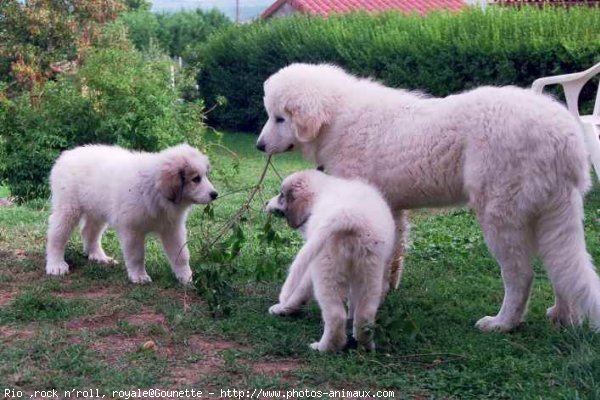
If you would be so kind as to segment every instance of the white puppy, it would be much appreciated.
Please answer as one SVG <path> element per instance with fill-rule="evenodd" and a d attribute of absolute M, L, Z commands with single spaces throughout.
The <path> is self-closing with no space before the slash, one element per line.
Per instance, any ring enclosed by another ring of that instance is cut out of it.
<path fill-rule="evenodd" d="M 271 314 L 287 314 L 299 310 L 312 294 L 312 289 L 321 309 L 325 327 L 321 340 L 311 345 L 313 349 L 323 351 L 343 349 L 346 343 L 345 327 L 347 314 L 344 303 L 349 295 L 351 317 L 353 321 L 353 334 L 357 342 L 373 350 L 372 331 L 368 327 L 374 323 L 377 310 L 388 286 L 387 266 L 392 256 L 394 245 L 394 224 L 391 213 L 385 201 L 375 188 L 357 180 L 346 180 L 326 175 L 316 170 L 295 173 L 284 180 L 280 194 L 269 201 L 265 211 L 283 213 L 290 227 L 301 230 L 306 242 L 294 260 L 280 294 L 279 303 L 268 309 Z"/>
<path fill-rule="evenodd" d="M 101 244 L 101 236 L 107 224 L 116 229 L 119 236 L 130 281 L 136 283 L 150 282 L 144 263 L 145 235 L 150 232 L 158 234 L 175 274 L 180 282 L 187 283 L 193 278 L 189 263 L 189 254 L 186 243 L 186 218 L 191 205 L 208 203 L 217 197 L 217 193 L 208 178 L 209 164 L 207 157 L 194 148 L 184 144 L 156 153 L 131 152 L 116 146 L 95 145 L 79 147 L 62 153 L 51 170 L 50 181 L 52 196 L 52 213 L 49 220 L 46 273 L 52 275 L 61 275 L 67 273 L 69 268 L 64 259 L 65 246 L 74 227 L 81 221 L 81 234 L 89 260 L 105 263 L 114 261 L 104 253 Z"/>
<path fill-rule="evenodd" d="M 360 177 L 373 184 L 382 192 L 395 215 L 400 239 L 404 237 L 404 209 L 467 203 L 474 209 L 489 248 L 500 265 L 505 287 L 505 297 L 498 315 L 481 318 L 476 326 L 485 331 L 514 329 L 524 318 L 534 275 L 530 260 L 537 254 L 541 258 L 552 282 L 556 298 L 555 305 L 548 310 L 548 316 L 556 322 L 570 324 L 588 316 L 596 328 L 600 329 L 600 282 L 586 249 L 582 219 L 583 196 L 590 184 L 589 165 L 580 125 L 565 107 L 550 98 L 514 87 L 486 87 L 444 98 L 431 98 L 406 91 L 389 88 L 368 79 L 359 79 L 332 65 L 293 64 L 272 75 L 265 83 L 265 105 L 269 118 L 257 142 L 257 148 L 272 154 L 299 147 L 306 158 L 323 167 L 327 173 L 344 178 Z"/>

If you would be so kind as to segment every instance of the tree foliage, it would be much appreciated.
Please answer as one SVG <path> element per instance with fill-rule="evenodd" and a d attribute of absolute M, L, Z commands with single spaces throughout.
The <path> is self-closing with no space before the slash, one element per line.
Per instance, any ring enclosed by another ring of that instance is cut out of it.
<path fill-rule="evenodd" d="M 119 0 L 28 0 L 24 2 L 16 0 L 3 0 L 0 4 L 0 79 L 9 83 L 8 89 L 13 93 L 23 90 L 30 90 L 37 86 L 41 86 L 56 74 L 73 67 L 68 61 L 79 61 L 85 52 L 99 34 L 102 25 L 115 19 L 126 7 Z"/>
<path fill-rule="evenodd" d="M 187 58 L 188 49 L 192 49 L 200 43 L 204 42 L 215 31 L 232 24 L 224 14 L 217 10 L 204 11 L 199 9 L 192 11 L 182 11 L 174 13 L 161 13 L 157 14 L 144 11 L 131 12 L 123 14 L 121 18 L 129 28 L 129 34 L 136 48 L 144 50 L 156 45 L 172 56 L 183 56 Z"/>

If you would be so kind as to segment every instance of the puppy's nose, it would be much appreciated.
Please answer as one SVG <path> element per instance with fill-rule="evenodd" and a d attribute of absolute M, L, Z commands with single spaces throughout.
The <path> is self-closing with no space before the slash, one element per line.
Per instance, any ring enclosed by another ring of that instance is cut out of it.
<path fill-rule="evenodd" d="M 258 141 L 260 142 L 257 142 L 256 147 L 259 151 L 263 151 L 264 152 L 266 148 L 266 145 L 262 142 Z"/>
<path fill-rule="evenodd" d="M 214 200 L 218 197 L 218 193 L 216 191 L 212 191 L 210 194 L 211 199 Z"/>

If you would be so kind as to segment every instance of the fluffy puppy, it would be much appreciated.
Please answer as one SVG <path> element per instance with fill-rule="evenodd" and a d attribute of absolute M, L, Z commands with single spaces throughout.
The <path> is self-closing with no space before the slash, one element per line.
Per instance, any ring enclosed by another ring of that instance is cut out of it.
<path fill-rule="evenodd" d="M 145 234 L 152 232 L 158 235 L 171 264 L 172 269 L 180 282 L 187 283 L 193 278 L 189 263 L 189 253 L 186 243 L 186 217 L 192 204 L 206 204 L 217 198 L 217 193 L 208 178 L 209 162 L 205 155 L 185 143 L 157 153 L 132 152 L 115 146 L 94 145 L 79 147 L 62 153 L 52 169 L 50 177 L 52 196 L 52 213 L 49 220 L 46 273 L 50 275 L 61 275 L 67 273 L 69 268 L 64 259 L 65 246 L 75 226 L 81 221 L 81 234 L 89 260 L 104 263 L 115 262 L 103 252 L 100 237 L 108 224 L 116 230 L 120 240 L 130 281 L 136 283 L 150 282 L 151 278 L 146 272 L 144 264 Z"/>
<path fill-rule="evenodd" d="M 328 174 L 345 178 L 361 178 L 376 186 L 385 197 L 395 216 L 399 233 L 398 254 L 402 254 L 406 226 L 403 210 L 422 207 L 470 204 L 475 213 L 490 251 L 499 263 L 505 288 L 503 303 L 497 315 L 482 317 L 475 326 L 484 331 L 508 331 L 520 324 L 525 315 L 534 275 L 531 263 L 533 256 L 539 256 L 551 280 L 555 294 L 555 303 L 546 314 L 555 322 L 561 324 L 576 323 L 587 317 L 595 328 L 600 330 L 600 281 L 586 248 L 583 225 L 583 197 L 590 185 L 590 167 L 580 124 L 564 106 L 553 100 L 516 87 L 484 87 L 443 98 L 429 97 L 403 90 L 386 87 L 369 79 L 358 78 L 335 66 L 327 65 L 293 64 L 278 71 L 265 82 L 265 106 L 269 117 L 257 142 L 257 148 L 271 154 L 282 152 L 292 148 L 300 149 L 306 158 L 323 167 Z"/>
<path fill-rule="evenodd" d="M 347 313 L 344 302 L 349 297 L 349 312 L 353 322 L 353 334 L 358 343 L 369 349 L 374 348 L 371 330 L 365 328 L 374 323 L 377 310 L 388 286 L 387 266 L 392 255 L 394 244 L 394 224 L 390 210 L 385 201 L 376 189 L 362 181 L 336 178 L 315 170 L 297 172 L 284 180 L 280 194 L 267 202 L 266 211 L 282 213 L 286 218 L 289 226 L 302 232 L 306 242 L 294 260 L 280 294 L 279 303 L 268 309 L 271 314 L 287 314 L 299 310 L 312 294 L 312 289 L 321 309 L 325 326 L 323 335 L 319 342 L 311 343 L 311 348 L 321 351 L 342 350 L 346 343 L 345 329 Z"/>

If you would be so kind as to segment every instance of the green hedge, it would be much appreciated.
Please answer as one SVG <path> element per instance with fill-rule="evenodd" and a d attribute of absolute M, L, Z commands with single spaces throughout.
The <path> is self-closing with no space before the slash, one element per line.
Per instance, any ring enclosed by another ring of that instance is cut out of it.
<path fill-rule="evenodd" d="M 442 96 L 482 85 L 509 85 L 529 86 L 537 77 L 583 70 L 600 60 L 600 8 L 547 9 L 525 8 L 521 10 L 489 7 L 487 12 L 473 9 L 458 13 L 434 13 L 424 18 L 388 13 L 374 16 L 361 13 L 324 19 L 301 16 L 271 20 L 227 29 L 214 35 L 202 46 L 197 56 L 201 68 L 197 79 L 208 108 L 221 95 L 227 97 L 228 103 L 209 114 L 209 123 L 226 129 L 258 132 L 265 118 L 262 101 L 262 83 L 268 76 L 287 64 L 294 62 L 329 62 L 338 64 L 357 74 L 372 76 L 391 86 L 424 91 L 436 96 Z"/>

